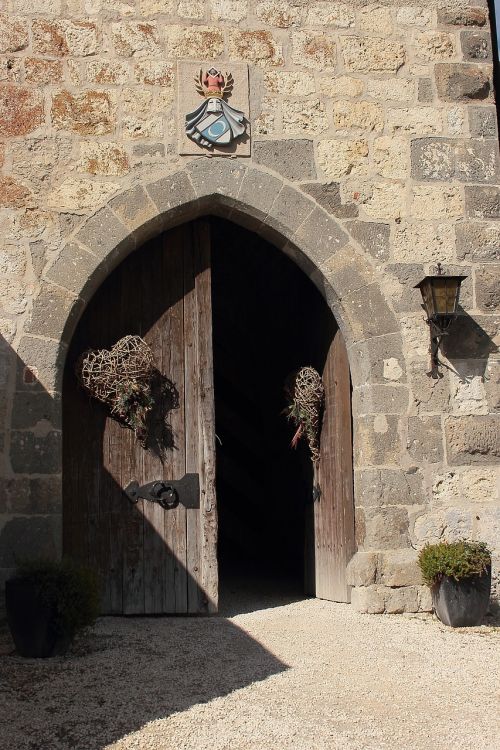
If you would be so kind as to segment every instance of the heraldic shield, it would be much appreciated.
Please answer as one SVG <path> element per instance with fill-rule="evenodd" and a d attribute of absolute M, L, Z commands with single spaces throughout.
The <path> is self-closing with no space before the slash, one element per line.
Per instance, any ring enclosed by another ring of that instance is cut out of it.
<path fill-rule="evenodd" d="M 205 74 L 200 70 L 199 76 L 195 78 L 197 92 L 205 97 L 205 101 L 194 111 L 186 115 L 185 129 L 188 136 L 202 147 L 210 148 L 215 145 L 220 146 L 227 145 L 243 134 L 246 130 L 244 113 L 230 106 L 223 97 L 231 92 L 234 84 L 232 75 L 226 73 L 226 78 L 216 69 L 212 67 Z"/>

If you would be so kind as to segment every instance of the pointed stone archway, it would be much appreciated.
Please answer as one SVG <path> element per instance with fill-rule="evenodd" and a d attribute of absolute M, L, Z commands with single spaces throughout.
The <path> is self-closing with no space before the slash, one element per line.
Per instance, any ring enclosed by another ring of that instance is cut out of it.
<path fill-rule="evenodd" d="M 160 232 L 202 215 L 218 215 L 256 232 L 293 259 L 322 292 L 338 323 L 347 345 L 352 382 L 356 522 L 360 550 L 376 548 L 377 540 L 364 544 L 363 494 L 366 482 L 383 481 L 380 472 L 388 466 L 394 479 L 405 474 L 400 467 L 402 419 L 408 403 L 400 329 L 393 311 L 382 291 L 379 273 L 371 256 L 362 250 L 336 219 L 297 186 L 248 160 L 194 159 L 182 170 L 155 176 L 151 181 L 131 186 L 98 210 L 79 227 L 67 241 L 58 259 L 47 269 L 18 353 L 29 366 L 35 368 L 41 383 L 51 393 L 60 395 L 66 350 L 79 317 L 98 286 L 127 255 Z M 357 552 L 353 583 L 362 586 L 373 584 L 370 553 Z M 403 374 L 397 386 L 384 380 L 384 361 L 396 362 Z M 383 541 L 381 549 L 391 549 L 391 544 Z"/>

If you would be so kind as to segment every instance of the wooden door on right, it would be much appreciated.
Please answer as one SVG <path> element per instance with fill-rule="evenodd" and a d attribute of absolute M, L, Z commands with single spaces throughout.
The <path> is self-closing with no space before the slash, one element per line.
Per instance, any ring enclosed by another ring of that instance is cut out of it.
<path fill-rule="evenodd" d="M 320 489 L 320 497 L 313 503 L 314 547 L 314 593 L 316 597 L 339 602 L 350 602 L 350 589 L 346 581 L 346 567 L 355 550 L 352 448 L 351 390 L 349 366 L 346 347 L 341 333 L 338 328 L 333 332 L 322 374 L 325 391 L 325 400 L 320 441 L 320 463 L 317 471 L 316 482 Z"/>

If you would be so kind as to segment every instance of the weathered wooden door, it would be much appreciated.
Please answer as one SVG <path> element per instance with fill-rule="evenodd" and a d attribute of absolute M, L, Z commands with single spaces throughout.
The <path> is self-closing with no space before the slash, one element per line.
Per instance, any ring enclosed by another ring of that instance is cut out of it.
<path fill-rule="evenodd" d="M 195 613 L 217 610 L 216 528 L 210 251 L 209 224 L 198 220 L 163 234 L 128 257 L 106 280 L 91 301 L 75 333 L 68 358 L 63 395 L 64 552 L 97 568 L 102 580 L 102 613 L 115 614 Z M 74 368 L 77 357 L 88 348 L 108 348 L 127 333 L 141 335 L 151 348 L 164 383 L 154 408 L 149 449 L 145 451 L 131 431 L 110 417 L 107 409 L 84 393 L 76 381 Z M 174 509 L 164 510 L 159 504 L 140 499 L 134 506 L 122 490 L 134 479 L 141 484 L 161 479 L 181 479 L 186 472 L 200 474 L 200 508 L 185 508 L 181 501 Z"/>
<path fill-rule="evenodd" d="M 355 550 L 352 456 L 351 393 L 349 367 L 346 348 L 341 332 L 337 327 L 333 334 L 326 358 L 322 376 L 325 389 L 325 405 L 322 424 L 320 449 L 321 455 L 316 480 L 320 490 L 319 499 L 313 504 L 314 522 L 314 595 L 320 598 L 341 602 L 350 602 L 350 588 L 346 583 L 346 567 Z"/>

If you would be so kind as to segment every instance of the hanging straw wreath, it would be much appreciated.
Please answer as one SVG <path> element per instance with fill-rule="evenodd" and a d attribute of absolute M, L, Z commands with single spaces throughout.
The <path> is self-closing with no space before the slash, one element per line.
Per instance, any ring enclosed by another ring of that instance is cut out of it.
<path fill-rule="evenodd" d="M 82 386 L 95 398 L 110 407 L 111 413 L 133 430 L 143 445 L 147 439 L 147 417 L 154 405 L 151 389 L 151 383 L 155 370 L 153 355 L 149 347 L 143 339 L 138 336 L 129 335 L 122 338 L 109 350 L 88 350 L 81 355 L 76 364 L 76 374 Z"/>
<path fill-rule="evenodd" d="M 322 380 L 318 372 L 313 367 L 303 367 L 288 377 L 285 386 L 285 390 L 291 402 L 285 411 L 287 418 L 295 424 L 297 428 L 290 445 L 295 448 L 302 437 L 307 440 L 313 463 L 317 465 L 320 459 L 319 435 L 320 421 L 324 400 L 324 388 Z"/>

